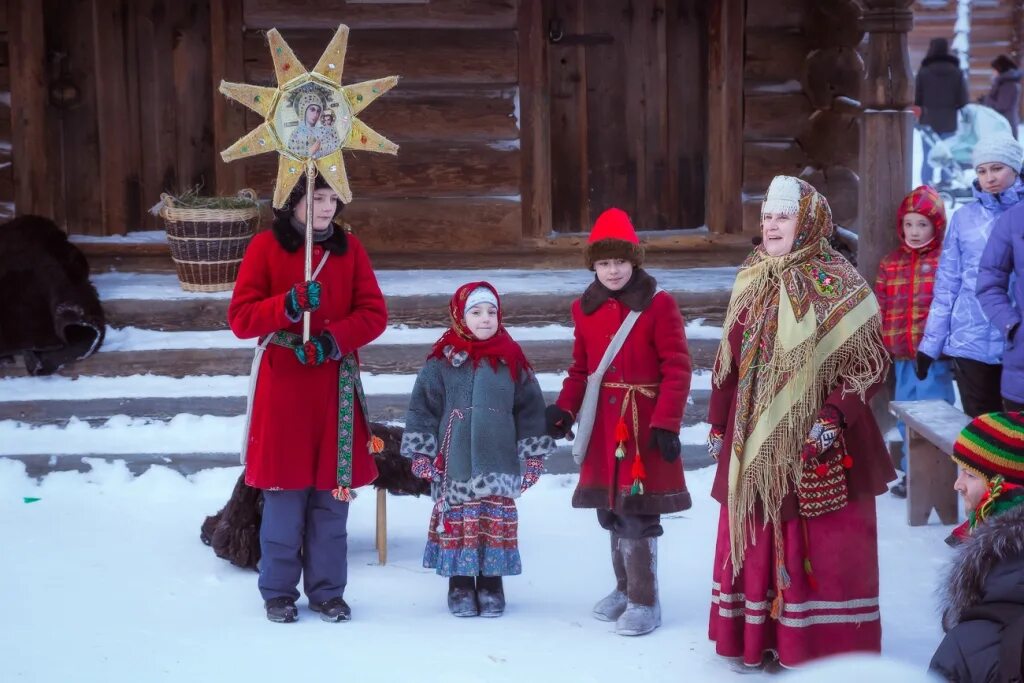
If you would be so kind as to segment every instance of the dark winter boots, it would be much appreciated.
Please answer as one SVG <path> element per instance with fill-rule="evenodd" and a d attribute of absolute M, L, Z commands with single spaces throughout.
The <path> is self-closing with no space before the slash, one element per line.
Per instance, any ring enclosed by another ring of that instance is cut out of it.
<path fill-rule="evenodd" d="M 628 539 L 619 538 L 619 548 L 626 571 L 626 589 L 627 603 L 625 609 L 616 621 L 616 633 L 628 636 L 645 635 L 661 625 L 661 609 L 658 597 L 657 576 L 657 538 Z"/>
<path fill-rule="evenodd" d="M 266 616 L 269 621 L 277 623 L 291 623 L 296 621 L 298 616 L 298 612 L 293 599 L 286 597 L 275 597 L 265 602 Z"/>
<path fill-rule="evenodd" d="M 451 614 L 457 617 L 469 617 L 478 616 L 480 612 L 477 601 L 477 597 L 473 576 L 453 576 L 449 578 L 448 607 Z"/>
<path fill-rule="evenodd" d="M 594 606 L 593 613 L 596 618 L 603 621 L 616 621 L 626 609 L 627 603 L 626 589 L 627 585 L 627 578 L 625 565 L 619 547 L 619 536 L 614 532 L 610 532 L 612 564 L 616 580 L 616 585 L 614 590 Z"/>
<path fill-rule="evenodd" d="M 321 620 L 328 622 L 338 622 L 349 621 L 351 618 L 351 610 L 342 597 L 335 597 L 321 603 L 310 603 L 310 609 L 315 612 L 319 613 Z"/>
<path fill-rule="evenodd" d="M 476 577 L 477 600 L 479 607 L 479 616 L 484 617 L 500 617 L 505 609 L 505 598 L 503 590 L 502 576 L 481 576 Z"/>

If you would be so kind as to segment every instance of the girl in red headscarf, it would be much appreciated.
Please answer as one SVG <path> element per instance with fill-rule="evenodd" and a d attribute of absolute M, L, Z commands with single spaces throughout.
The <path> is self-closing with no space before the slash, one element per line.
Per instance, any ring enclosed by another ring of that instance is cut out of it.
<path fill-rule="evenodd" d="M 402 455 L 413 459 L 413 473 L 432 482 L 434 504 L 423 565 L 449 578 L 448 607 L 453 616 L 501 616 L 505 606 L 502 577 L 522 573 L 517 537 L 518 516 L 514 500 L 536 482 L 542 470 L 542 460 L 554 447 L 554 440 L 545 434 L 544 400 L 537 380 L 520 347 L 503 328 L 500 301 L 496 290 L 486 282 L 473 282 L 458 288 L 450 303 L 451 326 L 435 344 L 416 380 L 410 401 L 401 448 Z"/>

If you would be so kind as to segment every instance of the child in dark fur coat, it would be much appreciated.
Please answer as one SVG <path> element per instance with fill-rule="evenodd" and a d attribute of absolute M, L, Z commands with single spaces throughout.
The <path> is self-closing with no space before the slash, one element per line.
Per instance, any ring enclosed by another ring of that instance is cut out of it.
<path fill-rule="evenodd" d="M 460 286 L 450 302 L 451 327 L 437 342 L 417 378 L 410 401 L 401 453 L 413 460 L 413 473 L 432 482 L 433 506 L 423 564 L 449 578 L 448 607 L 453 616 L 498 617 L 505 611 L 502 576 L 521 574 L 515 499 L 536 483 L 542 471 L 542 460 L 554 447 L 554 441 L 545 434 L 544 400 L 537 380 L 522 350 L 501 324 L 502 314 L 498 292 L 485 281 Z"/>

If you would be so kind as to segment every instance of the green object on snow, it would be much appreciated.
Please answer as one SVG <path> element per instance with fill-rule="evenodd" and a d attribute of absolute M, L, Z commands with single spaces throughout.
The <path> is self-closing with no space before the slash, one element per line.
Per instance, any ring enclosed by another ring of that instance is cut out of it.
<path fill-rule="evenodd" d="M 40 498 L 36 497 L 23 497 L 23 502 L 27 504 L 37 502 L 41 500 Z"/>

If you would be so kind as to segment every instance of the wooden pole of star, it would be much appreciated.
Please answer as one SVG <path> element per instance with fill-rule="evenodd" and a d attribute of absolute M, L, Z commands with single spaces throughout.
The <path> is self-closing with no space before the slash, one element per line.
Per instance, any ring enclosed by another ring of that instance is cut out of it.
<path fill-rule="evenodd" d="M 307 283 L 313 279 L 312 268 L 313 235 L 314 225 L 314 203 L 313 194 L 315 190 L 315 181 L 316 167 L 314 162 L 311 160 L 306 163 L 306 211 L 304 269 L 304 279 Z M 309 341 L 311 332 L 311 311 L 304 311 L 302 321 L 303 326 L 302 335 L 303 344 Z"/>

